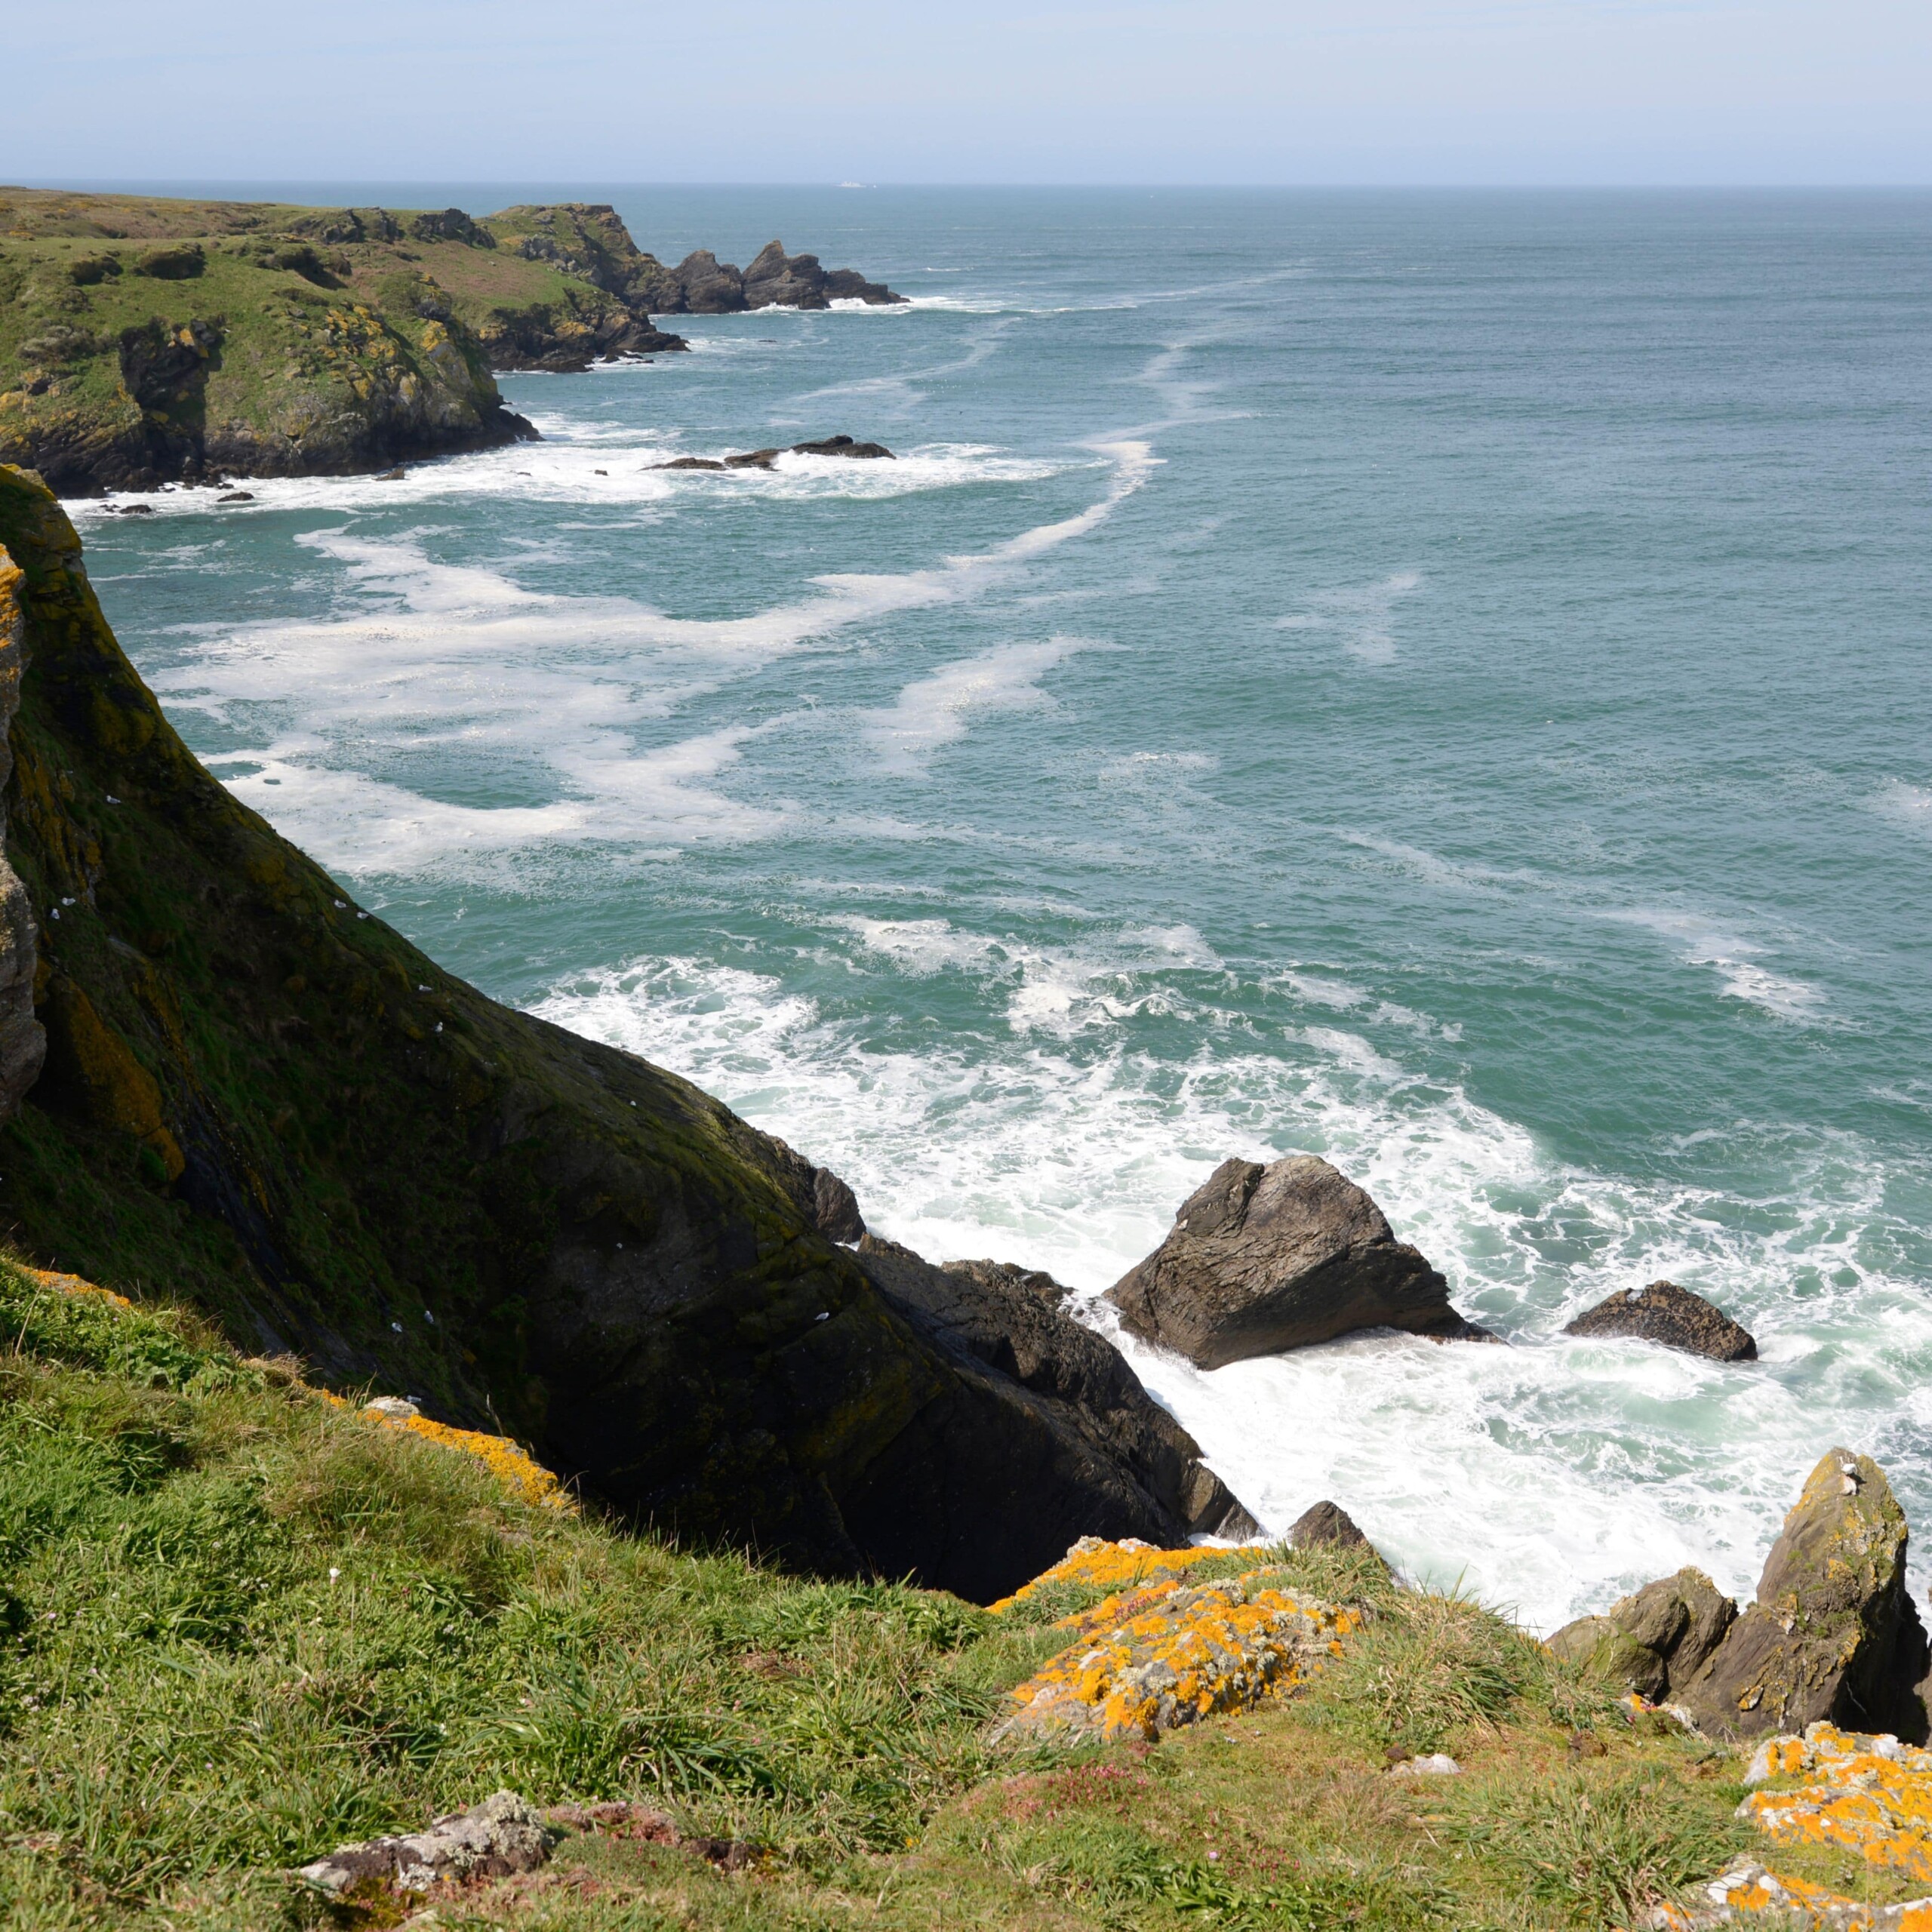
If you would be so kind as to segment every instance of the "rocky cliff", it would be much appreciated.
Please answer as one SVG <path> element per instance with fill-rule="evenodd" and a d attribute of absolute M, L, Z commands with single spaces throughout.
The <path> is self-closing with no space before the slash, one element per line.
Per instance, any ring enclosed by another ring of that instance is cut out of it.
<path fill-rule="evenodd" d="M 608 207 L 517 208 L 478 221 L 459 209 L 417 211 L 151 198 L 0 188 L 0 460 L 36 468 L 61 495 L 234 475 L 328 474 L 380 469 L 401 460 L 494 446 L 535 432 L 502 403 L 494 374 L 511 370 L 582 371 L 597 360 L 682 349 L 683 340 L 654 328 L 651 312 L 721 312 L 773 304 L 819 308 L 841 297 L 897 301 L 888 289 L 771 245 L 744 274 L 698 256 L 674 270 L 639 251 Z"/>
<path fill-rule="evenodd" d="M 0 1137 L 0 1221 L 30 1255 L 126 1293 L 165 1279 L 253 1349 L 303 1352 L 325 1380 L 415 1395 L 438 1419 L 513 1434 L 629 1516 L 680 1534 L 753 1544 L 809 1567 L 909 1575 L 982 1599 L 1001 1595 L 1086 1534 L 1172 1542 L 1232 1504 L 1182 1438 L 1155 1440 L 1124 1364 L 1065 1363 L 1049 1392 L 879 1282 L 835 1237 L 859 1232 L 851 1198 L 832 1178 L 690 1085 L 636 1059 L 501 1007 L 437 968 L 219 786 L 186 749 L 118 648 L 91 589 L 73 528 L 38 478 L 0 467 L 0 579 L 20 611 L 25 669 L 11 734 L 9 850 L 40 933 L 32 1012 L 0 1035 L 29 1058 L 35 1020 L 46 1029 L 45 1067 Z"/>

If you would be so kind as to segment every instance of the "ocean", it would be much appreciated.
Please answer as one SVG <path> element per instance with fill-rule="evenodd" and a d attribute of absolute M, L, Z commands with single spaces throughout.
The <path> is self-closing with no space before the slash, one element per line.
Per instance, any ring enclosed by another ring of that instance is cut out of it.
<path fill-rule="evenodd" d="M 678 319 L 694 352 L 584 374 L 503 380 L 543 441 L 371 479 L 254 481 L 248 506 L 177 491 L 142 520 L 74 506 L 108 614 L 178 728 L 223 780 L 438 959 L 498 997 L 685 1073 L 850 1180 L 873 1228 L 937 1260 L 985 1255 L 1051 1269 L 1111 1334 L 1101 1291 L 1161 1239 L 1182 1198 L 1226 1157 L 1321 1153 L 1367 1187 L 1505 1348 L 1374 1334 L 1208 1374 L 1120 1337 L 1135 1367 L 1270 1530 L 1332 1497 L 1407 1574 L 1472 1590 L 1544 1629 L 1687 1562 L 1744 1598 L 1805 1471 L 1838 1443 L 1874 1454 L 1932 1539 L 1932 195 L 543 188 L 279 187 L 276 192 L 392 206 L 608 198 L 660 257 L 704 245 L 741 263 L 773 235 L 891 282 L 910 307 Z M 1666 1276 L 1712 1297 L 1755 1333 L 1761 1359 L 1733 1367 L 1559 1331 L 1607 1293 Z M 894 461 L 783 459 L 772 473 L 663 472 L 653 464 L 844 433 L 888 444 Z"/>

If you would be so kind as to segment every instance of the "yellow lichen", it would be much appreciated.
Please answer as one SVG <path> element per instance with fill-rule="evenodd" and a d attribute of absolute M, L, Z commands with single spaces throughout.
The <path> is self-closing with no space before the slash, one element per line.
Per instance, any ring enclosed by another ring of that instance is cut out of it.
<path fill-rule="evenodd" d="M 1132 1586 L 1058 1623 L 1077 1640 L 1014 1692 L 1001 1731 L 1100 1740 L 1148 1737 L 1216 1713 L 1243 1709 L 1291 1688 L 1333 1656 L 1359 1625 L 1360 1613 L 1300 1595 L 1275 1570 L 1257 1569 L 1236 1577 L 1189 1586 L 1186 1572 L 1216 1551 L 1158 1551 L 1137 1543 L 1106 1544 L 1089 1540 L 1006 1603 L 1018 1602 L 1048 1580 L 1098 1583 L 1123 1580 Z"/>
<path fill-rule="evenodd" d="M 372 1404 L 355 1411 L 363 1419 L 408 1432 L 475 1457 L 526 1503 L 574 1515 L 579 1508 L 574 1498 L 561 1486 L 555 1475 L 537 1462 L 512 1438 L 440 1423 L 414 1413 L 405 1416 L 386 1414 Z M 331 1404 L 346 1411 L 356 1406 L 328 1391 L 317 1391 Z"/>
<path fill-rule="evenodd" d="M 1087 1537 L 1075 1544 L 1063 1559 L 990 1607 L 997 1614 L 1025 1601 L 1048 1585 L 1066 1583 L 1100 1587 L 1118 1592 L 1181 1579 L 1194 1565 L 1228 1555 L 1225 1549 L 1206 1546 L 1164 1551 L 1131 1537 L 1115 1543 Z"/>
<path fill-rule="evenodd" d="M 379 1408 L 357 1406 L 327 1390 L 313 1391 L 333 1406 L 386 1426 L 402 1429 L 421 1438 L 476 1457 L 507 1487 L 528 1503 L 574 1514 L 579 1506 L 553 1473 L 542 1466 L 510 1438 L 447 1426 L 413 1413 L 406 1417 L 386 1415 Z M 16 1264 L 21 1272 L 42 1287 L 72 1296 L 99 1297 L 125 1309 L 134 1306 L 129 1298 L 73 1275 Z"/>
<path fill-rule="evenodd" d="M 134 1306 L 128 1298 L 75 1275 L 16 1264 L 19 1271 L 42 1287 L 72 1296 L 97 1297 L 126 1309 Z"/>
<path fill-rule="evenodd" d="M 1754 1790 L 1740 1807 L 1739 1816 L 1777 1841 L 1853 1850 L 1875 1868 L 1932 1880 L 1932 1752 L 1902 1746 L 1895 1737 L 1850 1733 L 1822 1721 L 1810 1725 L 1802 1736 L 1777 1734 L 1760 1743 L 1746 1774 L 1746 1783 L 1761 1786 L 1802 1776 L 1812 1780 L 1796 1788 Z M 1831 1932 L 1932 1932 L 1932 1898 L 1883 1906 L 1869 1906 L 1745 1859 L 1738 1860 L 1702 1890 L 1709 1905 L 1667 1911 L 1658 1921 L 1678 1932 L 1692 1932 L 1766 1914 Z"/>

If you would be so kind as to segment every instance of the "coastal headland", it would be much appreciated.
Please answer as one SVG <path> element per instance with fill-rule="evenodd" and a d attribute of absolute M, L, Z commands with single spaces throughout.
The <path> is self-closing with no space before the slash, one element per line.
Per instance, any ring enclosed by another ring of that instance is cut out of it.
<path fill-rule="evenodd" d="M 902 300 L 883 285 L 770 243 L 743 271 L 702 250 L 671 266 L 638 249 L 613 209 L 598 204 L 514 207 L 477 219 L 457 208 L 429 211 L 186 200 L 0 187 L 0 460 L 35 469 L 63 497 L 236 477 L 377 472 L 408 460 L 498 446 L 536 432 L 501 401 L 494 377 L 511 370 L 583 371 L 597 361 L 678 352 L 684 340 L 654 326 L 653 314 L 721 314 L 771 306 L 824 309 L 838 300 L 887 305 Z"/>

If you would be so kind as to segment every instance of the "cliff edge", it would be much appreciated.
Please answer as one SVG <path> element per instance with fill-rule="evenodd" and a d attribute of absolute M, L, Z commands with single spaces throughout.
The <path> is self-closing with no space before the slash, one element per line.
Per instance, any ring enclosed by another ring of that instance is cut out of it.
<path fill-rule="evenodd" d="M 632 1519 L 674 1534 L 759 1547 L 806 1567 L 912 1577 L 983 1601 L 1004 1594 L 1086 1534 L 1172 1543 L 1232 1503 L 1180 1442 L 1150 1456 L 968 1348 L 894 1300 L 833 1236 L 851 1230 L 841 1194 L 810 1164 L 674 1075 L 495 1003 L 436 966 L 226 792 L 187 751 L 118 646 L 90 586 L 73 527 L 39 478 L 0 466 L 0 545 L 14 559 L 24 668 L 12 734 L 8 848 L 38 933 L 32 1024 L 45 1029 L 45 1066 L 0 1135 L 0 1225 L 37 1261 L 131 1294 L 165 1280 L 251 1349 L 305 1355 L 325 1380 L 409 1393 L 441 1420 L 513 1435 Z"/>

